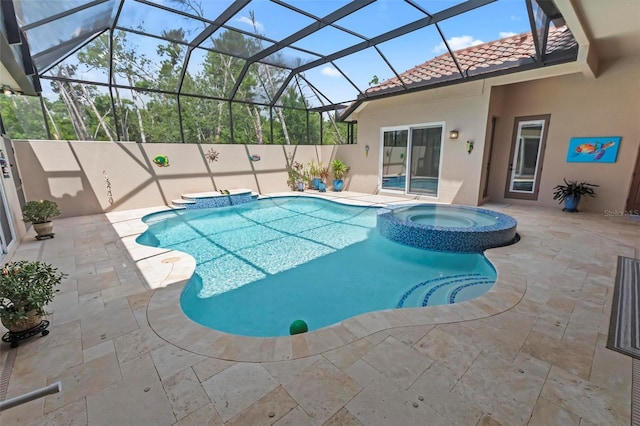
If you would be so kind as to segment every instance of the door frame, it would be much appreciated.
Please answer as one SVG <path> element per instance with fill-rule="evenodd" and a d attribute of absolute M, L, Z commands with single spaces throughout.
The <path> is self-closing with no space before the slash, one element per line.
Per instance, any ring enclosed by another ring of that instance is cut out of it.
<path fill-rule="evenodd" d="M 626 212 L 631 215 L 640 215 L 640 147 L 639 145 L 634 170 L 632 174 L 632 179 L 628 195 L 626 202 L 625 207 Z M 636 202 L 639 204 L 631 204 Z"/>
<path fill-rule="evenodd" d="M 538 196 L 543 167 L 543 163 L 550 123 L 551 114 L 543 114 L 545 115 L 523 116 L 515 117 L 514 122 L 511 143 L 510 153 L 508 163 L 505 189 L 504 194 L 504 198 L 531 200 L 537 200 Z M 527 121 L 544 121 L 543 130 L 537 159 L 533 192 L 515 192 L 510 190 L 511 185 L 512 171 L 515 166 L 514 161 L 515 150 L 518 143 L 519 123 Z"/>
<path fill-rule="evenodd" d="M 17 242 L 17 233 L 14 226 L 14 221 L 13 217 L 6 194 L 6 190 L 4 178 L 2 178 L 0 174 L 0 209 L 3 209 L 6 216 L 9 227 L 8 232 L 11 237 L 11 241 L 5 241 L 4 232 L 0 232 L 0 261 L 4 260 L 4 257 L 8 254 L 11 249 Z"/>
<path fill-rule="evenodd" d="M 406 193 L 406 181 L 405 184 L 405 190 L 401 190 L 385 188 L 382 188 L 382 184 L 384 171 L 384 133 L 387 132 L 407 130 L 408 131 L 407 140 L 407 152 L 405 155 L 405 170 L 408 163 L 408 157 L 407 159 L 408 151 L 410 134 L 408 126 L 390 126 L 386 127 L 380 127 L 379 144 L 380 149 L 379 156 L 378 179 L 378 191 L 393 193 L 398 194 L 402 194 Z"/>
<path fill-rule="evenodd" d="M 438 198 L 440 191 L 440 186 L 442 170 L 444 145 L 444 138 L 446 126 L 446 122 L 429 122 L 395 126 L 380 127 L 379 145 L 380 149 L 379 157 L 378 180 L 378 191 L 400 194 L 421 196 L 434 198 Z M 408 192 L 410 182 L 411 154 L 412 141 L 411 136 L 411 130 L 419 128 L 434 128 L 439 127 L 443 130 L 441 131 L 440 150 L 440 155 L 438 169 L 438 186 L 436 195 L 412 193 Z M 384 165 L 384 133 L 390 131 L 398 131 L 405 130 L 408 132 L 405 159 L 405 167 L 406 171 L 405 186 L 402 191 L 394 189 L 382 188 L 382 184 Z"/>

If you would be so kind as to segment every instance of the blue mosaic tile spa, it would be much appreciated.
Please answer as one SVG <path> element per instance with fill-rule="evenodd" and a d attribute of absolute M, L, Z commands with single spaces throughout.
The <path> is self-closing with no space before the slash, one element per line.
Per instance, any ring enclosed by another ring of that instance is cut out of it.
<path fill-rule="evenodd" d="M 463 206 L 424 204 L 412 204 L 410 205 L 392 206 L 380 209 L 377 218 L 377 228 L 382 235 L 391 240 L 409 246 L 438 251 L 469 253 L 481 253 L 486 249 L 508 245 L 516 242 L 518 238 L 516 231 L 517 221 L 509 216 L 492 210 Z"/>

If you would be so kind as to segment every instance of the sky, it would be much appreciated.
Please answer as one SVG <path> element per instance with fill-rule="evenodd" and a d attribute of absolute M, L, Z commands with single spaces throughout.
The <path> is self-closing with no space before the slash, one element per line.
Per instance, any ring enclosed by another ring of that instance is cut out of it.
<path fill-rule="evenodd" d="M 456 50 L 529 31 L 525 0 L 498 0 L 493 3 L 438 23 L 452 50 Z M 382 58 L 372 47 L 358 53 L 335 61 L 335 65 L 325 64 L 305 72 L 306 78 L 333 102 L 345 102 L 355 99 L 359 92 L 347 79 L 362 91 L 366 90 L 375 75 L 380 82 L 395 76 Z M 315 21 L 267 0 L 254 0 L 228 21 L 227 26 L 258 34 L 280 41 Z M 426 16 L 403 0 L 378 0 L 335 23 L 369 38 L 374 37 Z M 431 25 L 401 37 L 376 45 L 398 73 L 402 72 L 446 52 L 446 48 L 435 26 Z M 131 0 L 126 0 L 119 23 L 123 27 L 143 30 L 152 34 L 161 35 L 163 31 L 181 27 L 186 30 L 188 39 L 195 37 L 204 27 L 200 22 Z M 293 44 L 294 47 L 327 55 L 361 42 L 361 38 L 332 27 L 325 28 Z M 350 2 L 346 0 L 282 0 L 290 5 L 318 16 L 324 16 Z M 436 13 L 463 1 L 461 0 L 413 0 L 429 13 Z M 159 40 L 130 34 L 128 38 L 134 39 L 138 49 L 157 60 L 156 47 Z M 203 13 L 212 19 L 230 5 L 231 1 L 215 0 L 202 0 L 201 5 Z M 297 56 L 305 61 L 318 60 L 318 56 L 288 48 L 283 54 L 290 58 Z M 160 4 L 176 8 L 178 2 L 171 0 L 154 0 Z M 194 62 L 189 68 L 189 72 L 197 70 L 200 64 Z M 77 3 L 77 0 L 54 0 L 59 2 Z"/>

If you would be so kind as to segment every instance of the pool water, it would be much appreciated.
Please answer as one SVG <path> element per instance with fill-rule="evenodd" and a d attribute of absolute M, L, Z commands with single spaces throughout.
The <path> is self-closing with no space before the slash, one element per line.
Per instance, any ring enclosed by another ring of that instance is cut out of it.
<path fill-rule="evenodd" d="M 426 205 L 424 206 L 416 206 L 394 209 L 394 216 L 420 224 L 427 225 L 445 227 L 474 227 L 495 225 L 498 222 L 496 217 L 478 210 L 454 209 L 450 206 Z"/>
<path fill-rule="evenodd" d="M 438 186 L 438 178 L 416 177 L 412 177 L 410 180 L 410 189 L 415 190 L 423 190 L 427 192 L 437 192 Z M 382 180 L 382 189 L 391 189 L 404 190 L 406 186 L 406 175 L 400 175 L 398 176 L 384 176 Z"/>
<path fill-rule="evenodd" d="M 149 229 L 138 238 L 138 243 L 182 251 L 190 254 L 196 259 L 196 273 L 181 295 L 181 306 L 187 316 L 200 324 L 229 333 L 251 336 L 281 336 L 289 334 L 289 326 L 294 320 L 303 319 L 312 331 L 363 313 L 386 309 L 444 304 L 462 301 L 478 296 L 489 290 L 495 281 L 495 271 L 483 255 L 477 254 L 461 254 L 434 252 L 398 244 L 379 235 L 376 229 L 377 208 L 349 206 L 307 197 L 283 197 L 259 200 L 251 203 L 224 208 L 165 212 L 144 217 Z"/>

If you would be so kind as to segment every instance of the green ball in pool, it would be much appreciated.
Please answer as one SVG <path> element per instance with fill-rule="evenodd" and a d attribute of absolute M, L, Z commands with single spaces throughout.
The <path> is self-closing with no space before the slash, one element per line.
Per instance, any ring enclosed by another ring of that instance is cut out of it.
<path fill-rule="evenodd" d="M 290 328 L 290 334 L 293 335 L 307 332 L 308 331 L 308 327 L 306 323 L 302 320 L 296 320 L 291 323 Z"/>

